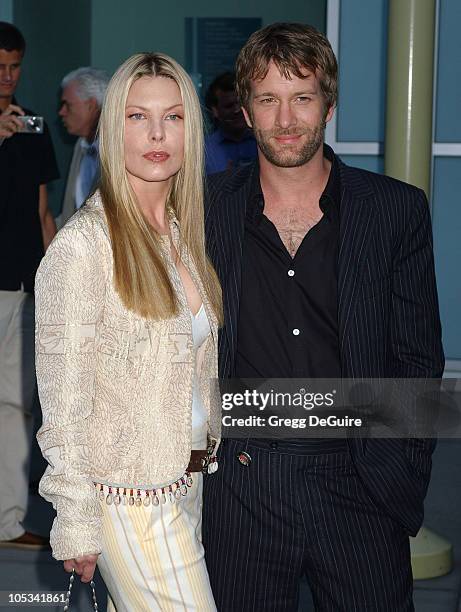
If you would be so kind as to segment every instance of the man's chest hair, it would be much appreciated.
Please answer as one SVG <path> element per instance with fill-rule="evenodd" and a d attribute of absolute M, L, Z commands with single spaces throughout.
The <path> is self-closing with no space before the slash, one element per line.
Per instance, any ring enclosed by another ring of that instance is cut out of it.
<path fill-rule="evenodd" d="M 274 224 L 283 243 L 289 254 L 294 257 L 306 234 L 319 222 L 323 215 L 318 203 L 316 207 L 305 207 L 281 206 L 265 208 L 264 213 L 269 220 Z"/>

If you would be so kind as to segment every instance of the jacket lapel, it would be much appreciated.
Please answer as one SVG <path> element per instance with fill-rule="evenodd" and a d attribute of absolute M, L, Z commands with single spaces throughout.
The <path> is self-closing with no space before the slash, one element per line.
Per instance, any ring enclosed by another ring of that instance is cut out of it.
<path fill-rule="evenodd" d="M 344 368 L 343 350 L 357 295 L 363 273 L 363 264 L 369 247 L 376 216 L 373 194 L 367 182 L 363 179 L 363 175 L 348 167 L 341 162 L 340 166 L 341 186 L 339 263 L 338 270 L 338 321 L 341 358 Z"/>
<path fill-rule="evenodd" d="M 75 190 L 80 164 L 83 154 L 83 150 L 81 144 L 82 138 L 79 138 L 74 146 L 73 154 L 67 178 L 64 199 L 61 213 L 57 221 L 58 229 L 62 228 L 68 220 L 75 212 Z"/>
<path fill-rule="evenodd" d="M 215 202 L 215 221 L 216 241 L 219 246 L 217 253 L 219 273 L 223 289 L 223 293 L 226 297 L 224 304 L 225 327 L 223 331 L 227 340 L 230 362 L 229 367 L 232 372 L 235 356 L 238 318 L 241 283 L 241 272 L 245 219 L 248 201 L 251 196 L 253 183 L 258 169 L 257 163 L 241 169 L 227 184 L 221 202 Z"/>

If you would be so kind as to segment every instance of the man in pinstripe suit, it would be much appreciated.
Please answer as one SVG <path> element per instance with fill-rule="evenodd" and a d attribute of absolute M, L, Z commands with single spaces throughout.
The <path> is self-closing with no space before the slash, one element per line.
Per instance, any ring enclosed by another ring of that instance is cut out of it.
<path fill-rule="evenodd" d="M 223 285 L 225 324 L 220 337 L 220 376 L 251 378 L 339 377 L 352 378 L 428 378 L 441 376 L 444 365 L 434 272 L 429 211 L 424 192 L 398 181 L 344 165 L 323 142 L 325 124 L 331 118 L 336 102 L 337 65 L 326 37 L 307 25 L 273 24 L 252 35 L 237 59 L 237 87 L 247 122 L 254 130 L 259 149 L 257 164 L 209 178 L 206 222 L 208 249 Z M 225 440 L 220 450 L 220 469 L 205 485 L 204 540 L 210 577 L 219 611 L 296 610 L 300 575 L 307 575 L 317 611 L 412 611 L 412 582 L 408 535 L 417 533 L 423 518 L 423 502 L 429 480 L 433 445 L 430 440 L 362 439 L 339 440 Z"/>

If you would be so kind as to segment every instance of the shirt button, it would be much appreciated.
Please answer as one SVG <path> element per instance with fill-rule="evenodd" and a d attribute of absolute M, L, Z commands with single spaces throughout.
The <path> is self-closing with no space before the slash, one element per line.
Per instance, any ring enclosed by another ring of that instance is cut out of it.
<path fill-rule="evenodd" d="M 288 271 L 288 276 L 293 277 L 295 275 L 295 271 L 291 269 L 289 270 Z"/>
<path fill-rule="evenodd" d="M 293 335 L 298 336 L 300 334 L 300 330 L 296 328 L 292 330 Z"/>

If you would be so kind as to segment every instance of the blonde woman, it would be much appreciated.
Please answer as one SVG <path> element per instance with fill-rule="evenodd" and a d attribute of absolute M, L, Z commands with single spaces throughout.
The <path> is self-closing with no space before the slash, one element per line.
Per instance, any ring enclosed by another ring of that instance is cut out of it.
<path fill-rule="evenodd" d="M 162 54 L 135 54 L 117 70 L 108 87 L 100 121 L 101 186 L 56 237 L 41 265 L 36 280 L 37 318 L 37 374 L 44 421 L 37 438 L 49 465 L 40 483 L 41 494 L 54 505 L 57 514 L 51 533 L 52 555 L 89 582 L 97 562 L 116 610 L 215 610 L 200 539 L 203 466 L 211 474 L 217 467 L 215 454 L 220 432 L 220 411 L 212 380 L 217 374 L 217 330 L 221 315 L 221 294 L 217 278 L 206 258 L 204 243 L 202 170 L 203 160 L 201 107 L 190 78 L 174 60 Z"/>

